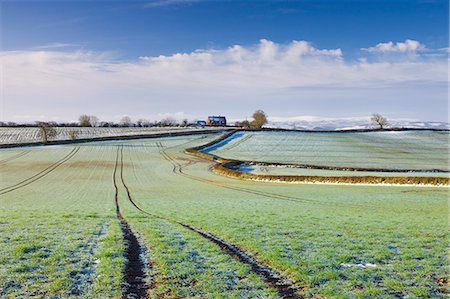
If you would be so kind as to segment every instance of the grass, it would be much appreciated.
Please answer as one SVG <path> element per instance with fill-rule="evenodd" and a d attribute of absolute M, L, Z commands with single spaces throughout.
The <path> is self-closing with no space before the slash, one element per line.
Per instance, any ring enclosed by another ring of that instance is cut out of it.
<path fill-rule="evenodd" d="M 194 127 L 56 127 L 56 136 L 51 140 L 65 140 L 100 137 L 115 136 L 125 136 L 147 134 L 155 134 L 171 132 L 192 131 L 200 130 L 217 129 L 213 127 L 198 128 Z M 37 142 L 42 141 L 42 139 L 39 135 L 39 127 L 0 127 L 0 144 L 18 143 Z"/>
<path fill-rule="evenodd" d="M 58 296 L 66 298 L 93 297 L 101 298 L 105 295 L 112 298 L 120 298 L 121 271 L 124 265 L 122 254 L 123 243 L 117 221 L 114 215 L 114 206 L 109 182 L 110 178 L 109 160 L 113 157 L 102 151 L 95 151 L 83 147 L 77 155 L 40 179 L 24 187 L 2 195 L 0 199 L 0 218 L 3 224 L 0 228 L 1 245 L 0 249 L 2 276 L 0 291 L 2 298 L 21 298 L 34 295 L 52 297 Z M 0 166 L 2 174 L 6 177 L 4 185 L 22 181 L 33 174 L 47 167 L 70 151 L 72 147 L 34 148 L 30 154 Z M 89 170 L 87 174 L 81 169 L 81 164 Z"/>
<path fill-rule="evenodd" d="M 124 177 L 136 202 L 144 209 L 167 218 L 185 222 L 212 233 L 245 250 L 257 259 L 284 274 L 298 286 L 302 295 L 335 298 L 357 298 L 416 297 L 445 298 L 448 287 L 448 189 L 427 187 L 334 186 L 330 185 L 293 185 L 244 181 L 223 177 L 211 172 L 209 162 L 184 153 L 184 148 L 208 142 L 215 137 L 191 137 L 84 144 L 73 158 L 38 180 L 20 189 L 0 196 L 0 276 L 0 297 L 21 298 L 38 294 L 49 297 L 80 298 L 121 297 L 124 246 L 115 212 L 112 179 L 117 145 L 124 145 Z M 276 292 L 248 267 L 222 251 L 217 245 L 171 221 L 152 217 L 136 210 L 127 200 L 123 187 L 120 192 L 120 204 L 125 218 L 147 248 L 146 257 L 151 263 L 147 279 L 152 288 L 148 291 L 152 298 L 221 298 L 225 292 L 231 298 L 277 298 Z M 8 176 L 3 186 L 23 180 L 69 153 L 73 146 L 32 148 L 29 154 L 0 165 L 0 172 Z M 6 150 L 0 160 L 18 153 L 24 149 Z M 173 160 L 169 161 L 160 154 L 161 145 Z M 183 165 L 182 173 L 171 163 Z"/>
<path fill-rule="evenodd" d="M 252 273 L 249 267 L 236 261 L 230 256 L 220 250 L 216 245 L 179 225 L 155 218 L 140 215 L 130 210 L 128 220 L 134 229 L 140 232 L 140 236 L 149 249 L 148 256 L 152 262 L 153 266 L 152 270 L 153 286 L 150 293 L 152 298 L 219 298 L 226 294 L 231 298 L 276 298 L 277 293 L 263 283 L 260 277 Z"/>
<path fill-rule="evenodd" d="M 110 298 L 121 298 L 121 292 L 123 276 L 122 270 L 126 262 L 123 255 L 125 245 L 124 245 L 119 223 L 113 218 L 108 229 L 106 234 L 101 237 L 98 241 L 100 245 L 96 251 L 94 251 L 94 262 L 96 266 L 95 275 L 87 293 L 89 298 L 103 298 L 107 293 Z"/>
<path fill-rule="evenodd" d="M 313 133 L 291 132 L 238 132 L 220 144 L 205 148 L 204 151 L 225 158 L 251 161 L 293 163 L 328 166 L 403 169 L 434 169 L 449 170 L 449 151 L 448 146 L 450 133 L 446 132 L 407 131 L 409 132 L 380 132 L 358 133 Z"/>
<path fill-rule="evenodd" d="M 71 298 L 87 295 L 91 287 L 117 298 L 117 285 L 120 281 L 120 276 L 113 272 L 118 269 L 119 275 L 123 262 L 119 245 L 109 249 L 115 251 L 114 255 L 105 255 L 103 247 L 107 238 L 118 238 L 110 228 L 113 224 L 110 217 L 98 217 L 94 219 L 88 215 L 60 213 L 49 217 L 48 213 L 34 212 L 10 212 L 7 219 L 3 223 L 1 231 L 2 240 L 0 249 L 2 270 L 2 279 L 0 283 L 0 288 L 2 295 L 8 298 L 23 298 L 31 295 L 40 296 L 59 296 Z M 102 274 L 110 276 L 106 282 L 97 276 Z M 114 267 L 108 266 L 108 263 L 115 263 Z M 108 237 L 104 236 L 108 231 Z"/>
<path fill-rule="evenodd" d="M 135 166 L 136 176 L 144 181 L 141 188 L 138 184 L 130 184 L 141 204 L 151 211 L 157 211 L 203 228 L 240 245 L 274 267 L 282 270 L 307 288 L 305 295 L 321 294 L 333 292 L 337 296 L 368 296 L 377 292 L 382 296 L 393 296 L 396 291 L 383 282 L 388 279 L 407 282 L 401 290 L 403 295 L 412 295 L 419 289 L 425 290 L 433 296 L 439 296 L 441 286 L 431 277 L 446 277 L 447 258 L 445 252 L 448 244 L 446 214 L 448 189 L 400 187 L 332 186 L 292 186 L 238 181 L 212 175 L 207 165 L 190 161 L 177 149 L 168 150 L 182 163 L 192 163 L 183 172 L 210 180 L 215 184 L 200 182 L 184 177 L 174 178 L 170 171 L 172 166 L 167 164 L 169 175 L 156 183 L 145 165 L 145 155 L 149 160 L 154 159 L 150 152 L 139 156 L 137 152 L 128 153 L 143 166 Z M 250 191 L 268 192 L 297 199 L 298 203 L 225 188 L 226 187 L 246 188 Z M 358 268 L 358 263 L 371 263 L 378 265 L 374 268 Z M 158 178 L 165 174 L 161 168 L 151 173 L 158 173 Z M 355 267 L 345 268 L 340 264 L 353 263 Z M 421 253 L 425 258 L 416 258 L 413 253 Z M 408 267 L 411 263 L 416 265 L 414 272 Z M 176 184 L 177 188 L 171 192 L 169 186 Z M 162 200 L 157 195 L 166 190 Z M 150 195 L 146 189 L 157 189 Z M 181 199 L 178 194 L 181 188 L 184 195 Z"/>

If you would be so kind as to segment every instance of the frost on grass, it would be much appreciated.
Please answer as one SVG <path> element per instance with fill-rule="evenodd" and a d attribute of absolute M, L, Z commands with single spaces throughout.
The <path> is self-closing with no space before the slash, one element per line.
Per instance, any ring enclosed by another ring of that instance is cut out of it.
<path fill-rule="evenodd" d="M 114 217 L 108 222 L 107 233 L 99 239 L 99 246 L 94 255 L 95 271 L 95 276 L 92 284 L 89 290 L 89 297 L 96 298 L 100 298 L 106 294 L 111 298 L 120 298 L 122 293 L 121 286 L 123 276 L 122 272 L 125 264 L 125 260 L 123 253 L 125 248 L 119 224 Z"/>
<path fill-rule="evenodd" d="M 225 294 L 237 298 L 261 297 L 268 298 L 276 298 L 276 293 L 265 284 L 258 275 L 252 274 L 249 267 L 236 261 L 229 255 L 221 251 L 217 245 L 186 229 L 179 225 L 151 218 L 147 219 L 128 217 L 129 222 L 141 233 L 141 237 L 148 242 L 151 247 L 151 257 L 154 267 L 154 288 L 150 292 L 157 298 L 189 297 L 206 296 L 213 297 Z"/>
<path fill-rule="evenodd" d="M 394 134 L 386 132 L 352 133 L 313 133 L 291 132 L 258 132 L 236 133 L 237 138 L 229 137 L 230 141 L 221 143 L 217 146 L 213 146 L 206 152 L 224 158 L 250 161 L 292 163 L 341 167 L 355 167 L 401 169 L 425 169 L 430 170 L 437 169 L 449 171 L 449 151 L 450 133 L 443 132 L 411 131 Z"/>
<path fill-rule="evenodd" d="M 86 296 L 90 287 L 93 283 L 96 269 L 95 256 L 99 242 L 106 231 L 105 220 L 101 217 L 85 219 L 84 215 L 57 215 L 40 214 L 36 212 L 25 217 L 19 216 L 15 213 L 9 213 L 9 224 L 7 228 L 8 232 L 2 231 L 2 237 L 6 233 L 12 237 L 2 241 L 0 249 L 0 267 L 5 274 L 0 282 L 0 287 L 2 295 L 19 298 L 42 295 L 60 297 L 82 297 Z"/>
<path fill-rule="evenodd" d="M 367 263 L 349 264 L 351 263 L 341 263 L 340 265 L 345 268 L 350 268 L 354 267 L 361 268 L 375 268 L 379 266 L 377 264 Z"/>

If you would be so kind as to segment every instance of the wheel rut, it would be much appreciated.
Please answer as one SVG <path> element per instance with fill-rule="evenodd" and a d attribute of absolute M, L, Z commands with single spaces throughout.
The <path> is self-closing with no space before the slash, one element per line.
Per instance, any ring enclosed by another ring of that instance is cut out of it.
<path fill-rule="evenodd" d="M 5 159 L 0 160 L 0 165 L 2 165 L 8 162 L 16 159 L 26 155 L 31 152 L 30 150 L 27 150 L 23 151 L 15 155 Z"/>
<path fill-rule="evenodd" d="M 268 198 L 287 201 L 293 202 L 304 203 L 310 203 L 324 205 L 330 205 L 331 203 L 324 202 L 320 202 L 315 200 L 284 195 L 256 190 L 236 186 L 232 186 L 225 184 L 220 183 L 210 180 L 195 176 L 184 172 L 182 167 L 185 167 L 178 162 L 166 152 L 164 146 L 159 142 L 156 144 L 159 148 L 159 152 L 163 157 L 167 161 L 172 164 L 173 168 L 172 170 L 175 174 L 183 176 L 187 178 L 208 184 L 227 189 L 256 195 L 261 196 Z M 337 203 L 333 203 L 333 205 L 338 206 L 343 206 Z"/>
<path fill-rule="evenodd" d="M 278 292 L 278 295 L 282 298 L 304 298 L 298 294 L 299 287 L 297 287 L 278 272 L 270 267 L 259 262 L 248 253 L 237 246 L 222 239 L 209 232 L 200 229 L 190 224 L 157 214 L 148 211 L 139 206 L 135 201 L 132 196 L 130 189 L 124 180 L 123 171 L 121 171 L 121 180 L 126 190 L 128 199 L 135 208 L 145 214 L 160 219 L 180 225 L 187 229 L 197 233 L 201 236 L 219 246 L 220 249 L 240 262 L 249 265 L 254 273 L 259 274 L 269 286 Z M 123 146 L 120 151 L 121 160 L 123 163 Z"/>
<path fill-rule="evenodd" d="M 80 148 L 81 147 L 74 147 L 69 153 L 59 160 L 42 170 L 30 177 L 20 182 L 5 188 L 0 189 L 0 195 L 2 195 L 13 191 L 24 187 L 44 177 L 49 174 L 57 168 L 72 158 L 76 155 Z"/>
<path fill-rule="evenodd" d="M 132 230 L 130 226 L 121 213 L 119 202 L 119 186 L 117 182 L 119 180 L 123 181 L 123 147 L 121 147 L 119 160 L 119 146 L 117 149 L 115 165 L 113 176 L 113 183 L 115 191 L 114 199 L 116 208 L 116 215 L 120 223 L 121 229 L 126 246 L 124 255 L 127 262 L 123 272 L 124 276 L 124 286 L 122 294 L 122 299 L 138 299 L 147 298 L 147 291 L 149 287 L 146 283 L 145 278 L 147 275 L 147 270 L 148 266 L 145 260 L 146 247 L 138 240 L 137 235 Z"/>

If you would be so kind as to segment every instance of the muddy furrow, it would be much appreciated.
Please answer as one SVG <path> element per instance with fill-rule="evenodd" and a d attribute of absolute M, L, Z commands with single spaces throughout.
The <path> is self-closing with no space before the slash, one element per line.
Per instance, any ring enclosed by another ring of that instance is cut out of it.
<path fill-rule="evenodd" d="M 236 191 L 248 193 L 273 199 L 304 203 L 309 203 L 329 205 L 329 203 L 321 202 L 309 199 L 295 197 L 273 193 L 255 190 L 242 187 L 232 186 L 227 185 L 203 178 L 188 174 L 183 171 L 183 166 L 174 159 L 167 153 L 163 147 L 163 145 L 159 143 L 158 145 L 160 150 L 160 154 L 162 155 L 164 159 L 171 163 L 173 167 L 172 171 L 176 174 L 181 175 L 187 178 L 201 182 L 219 187 Z M 334 205 L 340 205 L 338 204 L 334 203 Z"/>
<path fill-rule="evenodd" d="M 138 210 L 150 216 L 174 223 L 178 224 L 196 233 L 219 246 L 223 251 L 242 263 L 249 265 L 254 273 L 260 275 L 267 284 L 278 292 L 278 295 L 282 298 L 303 298 L 298 293 L 299 288 L 296 287 L 279 273 L 273 269 L 259 262 L 250 255 L 237 246 L 227 242 L 211 233 L 204 231 L 189 224 L 153 213 L 147 211 L 140 207 L 134 200 L 131 194 L 130 189 L 125 182 L 123 174 L 121 171 L 121 179 L 123 185 L 127 191 L 128 201 Z M 121 154 L 122 167 L 123 165 L 123 148 Z"/>
<path fill-rule="evenodd" d="M 135 233 L 134 234 L 129 225 L 122 215 L 120 210 L 119 199 L 119 188 L 117 182 L 117 169 L 120 168 L 120 176 L 123 176 L 123 158 L 119 159 L 119 148 L 117 148 L 115 166 L 113 174 L 113 183 L 115 190 L 115 194 L 114 198 L 116 207 L 116 215 L 119 221 L 126 246 L 124 256 L 125 254 L 126 264 L 124 271 L 124 286 L 122 298 L 147 298 L 147 291 L 148 287 L 145 281 L 145 277 L 147 274 L 147 265 L 145 261 L 145 257 L 146 249 L 144 245 L 140 243 Z M 123 146 L 120 151 L 123 156 Z"/>
<path fill-rule="evenodd" d="M 47 175 L 66 162 L 76 155 L 80 148 L 76 147 L 65 156 L 59 160 L 49 166 L 43 170 L 24 180 L 11 186 L 0 189 L 0 195 L 2 195 L 8 193 L 26 186 L 42 178 Z"/>
<path fill-rule="evenodd" d="M 177 222 L 179 224 L 188 229 L 197 233 L 218 245 L 223 250 L 241 262 L 247 264 L 251 267 L 253 272 L 258 274 L 273 288 L 277 290 L 279 295 L 283 298 L 302 298 L 298 294 L 298 289 L 291 283 L 281 277 L 281 275 L 269 267 L 258 262 L 250 255 L 236 246 L 225 241 L 210 233 L 203 231 L 185 223 Z"/>
<path fill-rule="evenodd" d="M 0 161 L 0 165 L 2 165 L 10 161 L 14 160 L 23 156 L 26 155 L 31 152 L 30 150 L 27 150 L 23 151 L 17 154 L 5 159 L 1 160 Z"/>

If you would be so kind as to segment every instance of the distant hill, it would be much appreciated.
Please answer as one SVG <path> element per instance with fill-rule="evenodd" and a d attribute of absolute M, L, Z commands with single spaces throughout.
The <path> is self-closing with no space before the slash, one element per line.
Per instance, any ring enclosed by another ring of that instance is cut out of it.
<path fill-rule="evenodd" d="M 306 130 L 326 130 L 349 129 L 366 129 L 375 127 L 373 123 L 369 119 L 369 117 L 365 118 L 353 118 L 337 119 L 327 118 L 311 117 L 305 116 L 307 117 L 297 117 L 282 119 L 284 118 L 269 118 L 269 123 L 264 127 L 289 129 Z M 425 128 L 436 129 L 450 129 L 450 124 L 446 122 L 423 121 L 405 120 L 400 119 L 396 120 L 389 120 L 389 127 Z"/>

